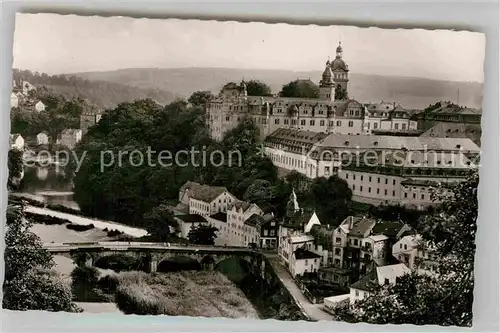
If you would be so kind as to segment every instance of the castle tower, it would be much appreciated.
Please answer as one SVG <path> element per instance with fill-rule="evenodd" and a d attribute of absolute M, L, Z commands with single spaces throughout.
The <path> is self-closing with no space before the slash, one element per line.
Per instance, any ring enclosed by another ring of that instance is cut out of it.
<path fill-rule="evenodd" d="M 324 72 L 323 72 L 319 87 L 320 87 L 320 91 L 319 95 L 320 99 L 333 101 L 335 96 L 335 86 L 334 77 L 333 73 L 331 69 L 331 64 L 329 60 L 326 62 L 326 66 Z"/>
<path fill-rule="evenodd" d="M 342 58 L 343 54 L 343 50 L 340 41 L 336 51 L 336 58 L 331 62 L 330 67 L 332 71 L 333 75 L 333 79 L 335 84 L 335 100 L 346 100 L 348 97 L 348 91 L 347 91 L 349 79 L 348 76 L 349 68 L 345 62 Z"/>

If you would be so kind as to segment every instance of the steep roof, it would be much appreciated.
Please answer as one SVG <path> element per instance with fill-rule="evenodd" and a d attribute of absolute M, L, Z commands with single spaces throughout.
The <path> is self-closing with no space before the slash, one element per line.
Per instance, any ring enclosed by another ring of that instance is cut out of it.
<path fill-rule="evenodd" d="M 207 222 L 205 218 L 202 216 L 198 214 L 187 214 L 183 215 L 180 215 L 174 216 L 179 219 L 186 223 L 192 223 L 203 222 Z"/>
<path fill-rule="evenodd" d="M 386 150 L 400 150 L 404 148 L 410 151 L 420 151 L 424 150 L 429 151 L 433 150 L 440 151 L 444 150 L 453 151 L 460 151 L 458 150 L 467 151 L 479 152 L 480 148 L 468 138 L 448 138 L 426 137 L 422 136 L 418 137 L 379 136 L 367 135 L 355 135 L 331 134 L 314 145 L 317 147 L 338 148 L 346 149 L 347 148 L 369 149 Z"/>
<path fill-rule="evenodd" d="M 404 226 L 405 225 L 401 222 L 397 221 L 380 221 L 375 224 L 375 225 L 372 230 L 373 235 L 374 234 L 381 234 L 385 235 L 389 237 L 396 237 L 397 235 Z"/>
<path fill-rule="evenodd" d="M 364 237 L 366 233 L 370 231 L 372 229 L 376 222 L 375 220 L 367 218 L 358 218 L 354 223 L 353 227 L 349 233 L 349 235 L 357 237 Z"/>
<path fill-rule="evenodd" d="M 218 212 L 218 213 L 212 215 L 209 217 L 222 222 L 227 222 L 227 214 L 222 212 Z"/>
<path fill-rule="evenodd" d="M 309 233 L 314 225 L 321 225 L 320 221 L 318 217 L 314 211 L 304 228 L 304 232 L 307 233 Z"/>
<path fill-rule="evenodd" d="M 194 186 L 190 188 L 190 198 L 206 202 L 211 202 L 214 200 L 223 193 L 227 191 L 227 187 L 221 187 L 205 185 L 202 185 L 198 186 Z"/>
<path fill-rule="evenodd" d="M 230 209 L 236 208 L 236 210 L 240 211 L 238 210 L 242 209 L 244 213 L 247 210 L 251 207 L 251 203 L 245 201 L 237 200 L 231 204 Z"/>
<path fill-rule="evenodd" d="M 375 269 L 372 269 L 366 274 L 361 277 L 357 282 L 353 283 L 350 287 L 352 288 L 361 290 L 366 291 L 373 291 L 379 287 L 377 273 Z"/>
<path fill-rule="evenodd" d="M 294 253 L 297 260 L 310 259 L 320 258 L 322 257 L 318 254 L 308 250 L 300 248 L 297 248 Z"/>
<path fill-rule="evenodd" d="M 411 272 L 409 268 L 405 265 L 401 263 L 398 264 L 376 267 L 378 282 L 380 285 L 384 284 L 386 278 L 387 279 L 391 281 L 392 281 L 396 278 L 402 276 L 407 273 Z"/>
<path fill-rule="evenodd" d="M 182 185 L 179 190 L 181 191 L 185 191 L 186 189 L 190 189 L 192 188 L 201 186 L 202 185 L 196 182 L 188 181 Z"/>
<path fill-rule="evenodd" d="M 249 218 L 245 220 L 244 224 L 254 227 L 255 227 L 259 226 L 265 222 L 264 218 L 263 217 L 259 215 L 254 213 Z"/>

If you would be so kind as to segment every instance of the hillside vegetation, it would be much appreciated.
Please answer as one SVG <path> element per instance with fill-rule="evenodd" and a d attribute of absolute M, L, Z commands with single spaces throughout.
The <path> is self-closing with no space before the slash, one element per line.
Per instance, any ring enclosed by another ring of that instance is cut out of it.
<path fill-rule="evenodd" d="M 264 70 L 220 68 L 180 68 L 170 69 L 148 68 L 137 68 L 98 72 L 90 72 L 71 74 L 83 78 L 125 84 L 146 89 L 157 89 L 168 91 L 186 97 L 190 96 L 193 92 L 209 90 L 216 93 L 225 83 L 233 81 L 238 82 L 243 78 L 247 80 L 257 79 L 269 85 L 273 93 L 278 93 L 284 85 L 297 79 L 310 79 L 317 84 L 321 77 L 321 69 L 317 71 L 298 72 L 282 70 Z M 406 108 L 423 108 L 440 100 L 447 100 L 456 101 L 458 90 L 460 90 L 460 105 L 477 108 L 481 107 L 483 84 L 472 82 L 441 81 L 422 78 L 373 75 L 350 73 L 349 96 L 363 102 L 374 102 L 383 100 L 401 103 Z"/>
<path fill-rule="evenodd" d="M 133 84 L 128 84 L 128 80 L 115 82 L 111 80 L 91 80 L 80 77 L 65 75 L 60 75 L 50 76 L 45 73 L 32 72 L 28 70 L 13 69 L 13 79 L 27 81 L 38 87 L 45 86 L 51 91 L 61 94 L 67 99 L 82 98 L 87 99 L 92 103 L 104 108 L 110 108 L 115 106 L 122 102 L 131 102 L 135 100 L 151 98 L 161 104 L 167 104 L 173 101 L 176 97 L 173 93 L 161 89 L 153 88 L 140 88 Z"/>

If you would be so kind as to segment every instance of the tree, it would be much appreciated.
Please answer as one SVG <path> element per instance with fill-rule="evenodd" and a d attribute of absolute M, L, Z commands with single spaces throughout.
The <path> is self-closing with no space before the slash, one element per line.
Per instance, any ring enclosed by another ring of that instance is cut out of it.
<path fill-rule="evenodd" d="M 337 85 L 335 88 L 335 100 L 345 100 L 348 98 L 346 89 L 342 88 L 342 86 L 341 85 Z"/>
<path fill-rule="evenodd" d="M 318 98 L 319 94 L 319 87 L 309 80 L 297 80 L 289 83 L 283 86 L 279 94 L 282 97 L 288 97 L 309 98 Z"/>
<path fill-rule="evenodd" d="M 178 228 L 178 224 L 174 217 L 174 215 L 167 205 L 162 204 L 152 209 L 150 212 L 149 212 L 144 215 L 146 229 L 150 235 L 162 242 L 167 241 L 171 234 L 170 227 Z"/>
<path fill-rule="evenodd" d="M 216 233 L 218 229 L 210 225 L 200 224 L 199 225 L 192 227 L 189 232 L 187 236 L 190 242 L 194 244 L 207 245 L 214 245 L 216 237 L 217 237 Z"/>
<path fill-rule="evenodd" d="M 20 180 L 22 179 L 23 173 L 23 169 L 22 152 L 15 149 L 11 149 L 8 153 L 8 168 L 9 172 L 7 185 L 9 189 L 16 188 L 19 184 Z"/>
<path fill-rule="evenodd" d="M 400 277 L 394 285 L 389 284 L 382 287 L 367 299 L 357 303 L 354 307 L 345 308 L 337 312 L 334 319 L 355 322 L 361 321 L 371 323 L 382 324 L 389 323 L 400 324 L 404 323 L 413 324 L 470 326 L 472 323 L 473 281 L 473 270 L 475 247 L 476 220 L 478 212 L 477 189 L 479 179 L 477 171 L 473 171 L 467 180 L 456 185 L 451 189 L 452 195 L 448 194 L 442 186 L 437 188 L 434 197 L 444 200 L 435 212 L 424 217 L 420 224 L 420 232 L 427 246 L 432 246 L 439 266 L 438 275 L 430 275 L 413 273 Z"/>
<path fill-rule="evenodd" d="M 72 312 L 81 311 L 71 302 L 72 297 L 70 288 L 60 280 L 56 272 L 51 270 L 54 265 L 51 254 L 43 249 L 41 241 L 37 235 L 30 231 L 32 224 L 25 218 L 22 206 L 9 205 L 7 211 L 7 230 L 5 236 L 5 274 L 3 288 L 3 307 L 12 310 L 33 310 L 66 311 Z"/>
<path fill-rule="evenodd" d="M 251 80 L 247 82 L 246 81 L 247 90 L 247 94 L 250 96 L 272 96 L 271 88 L 266 84 L 258 80 Z"/>
<path fill-rule="evenodd" d="M 196 91 L 188 98 L 188 102 L 195 106 L 205 106 L 208 101 L 213 97 L 213 94 L 209 91 Z"/>
<path fill-rule="evenodd" d="M 310 189 L 308 193 L 304 195 L 304 204 L 314 208 L 320 220 L 326 224 L 336 225 L 350 215 L 349 203 L 352 196 L 352 192 L 346 181 L 335 176 L 332 176 L 327 179 L 325 178 L 316 178 L 310 186 Z"/>
<path fill-rule="evenodd" d="M 272 197 L 272 193 L 271 184 L 268 180 L 257 179 L 247 188 L 243 197 L 244 200 L 253 203 L 258 204 L 256 205 L 261 206 L 264 204 L 269 202 Z"/>

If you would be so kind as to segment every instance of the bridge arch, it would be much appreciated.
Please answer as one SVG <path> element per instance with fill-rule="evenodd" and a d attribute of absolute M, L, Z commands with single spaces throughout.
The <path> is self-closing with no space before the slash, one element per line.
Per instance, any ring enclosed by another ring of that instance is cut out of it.
<path fill-rule="evenodd" d="M 109 254 L 105 254 L 95 259 L 93 266 L 104 269 L 109 269 L 113 270 L 117 272 L 126 271 L 145 270 L 145 264 L 143 258 L 123 253 L 111 253 Z"/>
<path fill-rule="evenodd" d="M 159 261 L 157 267 L 157 272 L 176 272 L 186 270 L 201 270 L 202 266 L 199 261 L 189 256 L 181 255 L 177 255 L 166 258 Z"/>

